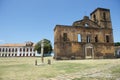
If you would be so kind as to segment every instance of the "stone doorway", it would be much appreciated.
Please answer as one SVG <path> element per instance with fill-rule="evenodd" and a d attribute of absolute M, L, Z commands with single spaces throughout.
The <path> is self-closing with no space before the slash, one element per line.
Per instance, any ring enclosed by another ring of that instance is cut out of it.
<path fill-rule="evenodd" d="M 94 54 L 93 45 L 91 44 L 86 44 L 85 47 L 85 58 L 88 59 L 86 58 L 90 59 L 88 58 L 94 58 Z"/>

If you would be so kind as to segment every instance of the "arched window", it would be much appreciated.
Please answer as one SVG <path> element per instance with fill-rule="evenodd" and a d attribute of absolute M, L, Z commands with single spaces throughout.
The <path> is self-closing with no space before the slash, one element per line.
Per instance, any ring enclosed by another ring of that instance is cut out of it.
<path fill-rule="evenodd" d="M 30 52 L 32 52 L 32 48 L 30 48 Z"/>
<path fill-rule="evenodd" d="M 28 56 L 28 53 L 25 55 Z"/>
<path fill-rule="evenodd" d="M 10 52 L 8 56 L 10 57 Z"/>
<path fill-rule="evenodd" d="M 90 35 L 88 35 L 87 38 L 87 43 L 91 43 L 90 42 L 91 38 L 90 40 Z"/>
<path fill-rule="evenodd" d="M 95 22 L 96 20 L 96 15 L 94 13 L 93 18 Z"/>
<path fill-rule="evenodd" d="M 2 57 L 4 57 L 4 54 L 2 54 Z"/>
<path fill-rule="evenodd" d="M 25 56 L 25 54 L 22 55 Z"/>
<path fill-rule="evenodd" d="M 27 51 L 28 53 L 28 49 L 27 47 Z"/>
<path fill-rule="evenodd" d="M 35 56 L 35 53 L 32 55 Z"/>
<path fill-rule="evenodd" d="M 17 56 L 17 54 L 14 55 Z"/>
<path fill-rule="evenodd" d="M 14 52 L 14 48 L 13 47 L 12 52 Z"/>
<path fill-rule="evenodd" d="M 4 52 L 4 47 L 2 51 Z"/>
<path fill-rule="evenodd" d="M 20 53 L 22 51 L 21 47 L 20 49 Z"/>
<path fill-rule="evenodd" d="M 79 42 L 83 41 L 81 39 L 81 34 L 78 34 L 78 42 Z"/>
<path fill-rule="evenodd" d="M 25 48 L 24 47 L 23 52 L 25 52 Z"/>
<path fill-rule="evenodd" d="M 7 49 L 6 47 L 6 51 L 7 53 Z"/>
<path fill-rule="evenodd" d="M 107 44 L 109 41 L 109 37 L 110 36 L 106 35 L 106 40 Z"/>
<path fill-rule="evenodd" d="M 85 27 L 88 27 L 88 25 L 89 24 L 85 23 Z"/>
<path fill-rule="evenodd" d="M 98 36 L 96 34 L 95 38 L 95 42 L 98 42 Z"/>
<path fill-rule="evenodd" d="M 11 52 L 11 49 L 9 47 L 9 52 Z"/>
<path fill-rule="evenodd" d="M 63 41 L 67 41 L 67 33 L 63 33 Z"/>
<path fill-rule="evenodd" d="M 15 52 L 17 52 L 17 48 L 16 47 Z"/>

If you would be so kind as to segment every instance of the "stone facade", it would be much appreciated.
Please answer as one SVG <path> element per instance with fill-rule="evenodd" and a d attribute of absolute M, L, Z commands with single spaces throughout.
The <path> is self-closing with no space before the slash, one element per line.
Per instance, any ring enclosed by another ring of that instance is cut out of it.
<path fill-rule="evenodd" d="M 56 25 L 54 29 L 54 47 L 55 59 L 78 59 L 95 58 L 113 58 L 114 56 L 114 46 L 113 33 L 111 21 L 110 15 L 110 11 L 109 9 L 101 8 L 96 8 L 90 15 L 90 20 L 88 16 L 84 16 L 82 20 L 75 21 L 71 26 L 63 25 Z"/>

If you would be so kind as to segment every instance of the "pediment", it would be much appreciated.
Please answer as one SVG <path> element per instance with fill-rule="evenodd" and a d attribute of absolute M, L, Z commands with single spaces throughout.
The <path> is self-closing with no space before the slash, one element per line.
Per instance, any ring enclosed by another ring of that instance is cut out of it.
<path fill-rule="evenodd" d="M 100 26 L 95 22 L 91 20 L 87 17 L 84 17 L 84 19 L 76 21 L 73 23 L 73 26 L 82 27 L 89 27 L 96 28 L 100 28 Z"/>

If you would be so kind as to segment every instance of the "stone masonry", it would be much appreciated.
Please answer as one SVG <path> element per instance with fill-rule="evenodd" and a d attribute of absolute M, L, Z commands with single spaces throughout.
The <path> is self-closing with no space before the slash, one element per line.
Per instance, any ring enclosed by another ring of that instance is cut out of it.
<path fill-rule="evenodd" d="M 54 51 L 55 55 L 54 58 L 57 59 L 81 59 L 94 58 L 92 59 L 99 58 L 114 58 L 114 44 L 113 35 L 112 24 L 110 16 L 110 11 L 109 9 L 101 8 L 96 8 L 90 15 L 90 19 L 88 16 L 84 16 L 82 20 L 75 21 L 71 26 L 63 25 L 56 25 L 54 29 Z"/>

